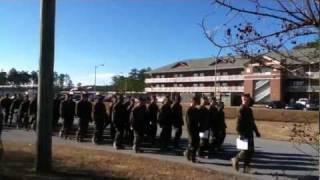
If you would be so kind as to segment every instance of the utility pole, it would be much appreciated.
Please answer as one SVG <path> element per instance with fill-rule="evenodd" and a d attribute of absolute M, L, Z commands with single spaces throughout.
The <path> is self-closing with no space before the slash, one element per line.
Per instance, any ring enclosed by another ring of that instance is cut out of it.
<path fill-rule="evenodd" d="M 41 29 L 40 48 L 39 77 L 38 96 L 37 125 L 37 131 L 36 154 L 36 168 L 35 166 L 37 172 L 50 172 L 52 167 L 52 125 L 53 95 L 54 53 L 54 41 L 55 19 L 55 0 L 41 0 Z"/>

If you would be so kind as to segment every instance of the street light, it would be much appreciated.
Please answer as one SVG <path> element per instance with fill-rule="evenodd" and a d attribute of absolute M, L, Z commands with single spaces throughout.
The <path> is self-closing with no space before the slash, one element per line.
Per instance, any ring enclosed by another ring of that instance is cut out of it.
<path fill-rule="evenodd" d="M 105 65 L 103 64 L 99 64 L 101 65 L 95 65 L 95 72 L 94 85 L 94 91 L 96 91 L 96 71 L 98 67 L 103 66 Z"/>
<path fill-rule="evenodd" d="M 216 56 L 214 58 L 213 56 L 214 62 L 214 79 L 215 77 L 214 82 L 214 97 L 218 98 L 217 97 L 217 93 L 216 95 L 217 91 L 217 86 L 216 88 L 217 82 L 217 66 L 220 59 L 219 58 L 220 54 L 222 50 L 222 48 L 220 48 Z"/>

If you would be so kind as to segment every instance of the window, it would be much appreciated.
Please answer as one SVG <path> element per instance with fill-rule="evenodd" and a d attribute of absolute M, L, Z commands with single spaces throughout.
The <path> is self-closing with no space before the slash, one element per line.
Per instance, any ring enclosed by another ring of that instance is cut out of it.
<path fill-rule="evenodd" d="M 181 68 L 185 67 L 188 67 L 189 66 L 188 63 L 184 62 L 179 62 L 177 63 L 173 66 L 170 68 L 176 68 L 183 67 Z"/>
<path fill-rule="evenodd" d="M 228 72 L 223 72 L 223 75 L 228 75 Z"/>
<path fill-rule="evenodd" d="M 179 85 L 175 83 L 175 84 L 172 85 L 175 87 L 177 87 Z"/>
<path fill-rule="evenodd" d="M 216 72 L 216 75 L 219 76 L 220 74 L 220 72 Z"/>
<path fill-rule="evenodd" d="M 160 78 L 160 75 L 156 75 L 156 78 Z"/>
<path fill-rule="evenodd" d="M 178 74 L 174 74 L 174 77 L 178 77 Z"/>
<path fill-rule="evenodd" d="M 196 87 L 199 85 L 196 83 L 194 83 L 193 86 Z"/>
<path fill-rule="evenodd" d="M 161 87 L 165 87 L 165 85 L 163 84 L 161 84 Z"/>
<path fill-rule="evenodd" d="M 304 81 L 293 81 L 292 84 L 294 86 L 303 86 L 304 85 Z"/>
<path fill-rule="evenodd" d="M 183 87 L 183 84 L 179 84 L 179 87 Z"/>
<path fill-rule="evenodd" d="M 183 74 L 179 74 L 179 77 L 183 77 Z"/>
<path fill-rule="evenodd" d="M 196 76 L 194 77 L 198 76 L 198 73 L 194 73 L 193 76 Z"/>
<path fill-rule="evenodd" d="M 161 78 L 165 78 L 165 75 L 161 75 Z"/>
<path fill-rule="evenodd" d="M 199 86 L 202 87 L 204 86 L 204 83 L 200 83 Z"/>
<path fill-rule="evenodd" d="M 205 76 L 204 73 L 200 73 L 200 76 Z"/>

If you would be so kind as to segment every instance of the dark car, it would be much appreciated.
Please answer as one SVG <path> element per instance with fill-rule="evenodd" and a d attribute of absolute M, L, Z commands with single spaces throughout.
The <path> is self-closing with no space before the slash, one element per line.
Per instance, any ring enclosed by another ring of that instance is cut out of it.
<path fill-rule="evenodd" d="M 285 109 L 290 110 L 304 110 L 305 106 L 299 103 L 289 103 L 291 104 L 287 104 L 285 107 Z"/>
<path fill-rule="evenodd" d="M 307 101 L 305 106 L 305 110 L 317 110 L 315 111 L 319 110 L 319 101 Z"/>
<path fill-rule="evenodd" d="M 283 102 L 279 101 L 272 101 L 266 105 L 266 108 L 275 109 L 281 109 L 285 108 L 285 104 Z"/>

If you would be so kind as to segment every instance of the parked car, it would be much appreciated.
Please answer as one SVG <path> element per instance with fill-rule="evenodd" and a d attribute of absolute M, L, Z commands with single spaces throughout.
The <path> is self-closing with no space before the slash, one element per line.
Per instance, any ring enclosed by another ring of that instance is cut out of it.
<path fill-rule="evenodd" d="M 286 106 L 285 105 L 282 101 L 272 101 L 266 105 L 266 108 L 275 109 L 282 109 Z"/>
<path fill-rule="evenodd" d="M 305 110 L 319 110 L 319 101 L 307 101 L 305 106 Z"/>
<path fill-rule="evenodd" d="M 301 104 L 305 106 L 309 100 L 306 98 L 301 98 L 297 100 L 296 103 Z"/>
<path fill-rule="evenodd" d="M 287 104 L 285 107 L 285 109 L 290 110 L 304 110 L 305 106 L 299 103 L 289 103 L 291 104 Z"/>

